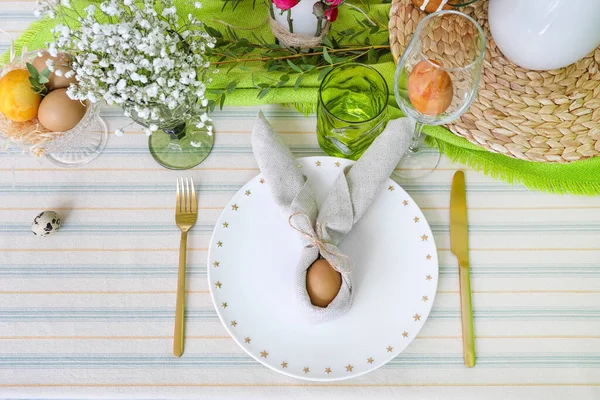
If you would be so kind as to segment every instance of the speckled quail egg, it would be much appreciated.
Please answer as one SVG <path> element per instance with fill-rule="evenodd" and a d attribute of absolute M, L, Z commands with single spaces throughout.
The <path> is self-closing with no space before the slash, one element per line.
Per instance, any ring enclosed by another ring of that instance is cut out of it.
<path fill-rule="evenodd" d="M 61 225 L 61 220 L 57 213 L 53 211 L 44 211 L 37 215 L 32 224 L 32 232 L 37 236 L 43 237 L 51 235 L 59 229 Z"/>

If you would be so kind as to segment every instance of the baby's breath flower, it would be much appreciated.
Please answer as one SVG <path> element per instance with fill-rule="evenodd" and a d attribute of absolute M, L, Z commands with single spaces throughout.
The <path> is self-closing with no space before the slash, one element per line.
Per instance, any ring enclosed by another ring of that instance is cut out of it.
<path fill-rule="evenodd" d="M 48 52 L 55 57 L 60 51 L 72 55 L 72 70 L 64 74 L 67 78 L 75 77 L 77 82 L 69 87 L 66 93 L 75 100 L 103 101 L 123 107 L 126 116 L 136 116 L 149 121 L 145 133 L 150 134 L 166 122 L 164 108 L 180 113 L 194 124 L 212 129 L 206 109 L 209 103 L 205 96 L 206 85 L 212 81 L 207 74 L 210 64 L 205 52 L 215 46 L 216 40 L 205 31 L 204 26 L 193 14 L 180 18 L 173 0 L 104 0 L 84 8 L 84 13 L 78 16 L 78 28 L 69 23 L 71 17 L 66 16 L 65 9 L 71 7 L 71 0 L 44 0 L 39 3 L 38 14 L 60 19 L 53 31 L 55 42 L 47 44 Z M 200 2 L 194 2 L 195 9 L 201 8 Z M 125 133 L 122 129 L 115 131 L 117 135 Z"/>
<path fill-rule="evenodd" d="M 51 59 L 47 59 L 45 63 L 46 66 L 51 72 L 54 71 L 55 64 L 54 60 Z"/>

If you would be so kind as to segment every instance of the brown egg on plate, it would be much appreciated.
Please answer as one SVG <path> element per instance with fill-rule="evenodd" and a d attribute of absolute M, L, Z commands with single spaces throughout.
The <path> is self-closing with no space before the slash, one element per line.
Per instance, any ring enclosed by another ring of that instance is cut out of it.
<path fill-rule="evenodd" d="M 50 131 L 55 132 L 63 132 L 74 128 L 81 120 L 87 111 L 87 107 L 79 101 L 70 99 L 67 94 L 67 89 L 62 88 L 52 91 L 45 96 L 40 105 L 38 112 L 38 118 L 41 125 Z"/>
<path fill-rule="evenodd" d="M 408 82 L 408 96 L 411 103 L 415 109 L 423 114 L 433 116 L 441 114 L 450 106 L 453 96 L 453 89 L 452 80 L 449 74 L 441 68 L 435 67 L 440 64 L 431 60 L 428 61 L 424 60 L 416 64 L 409 75 Z"/>
<path fill-rule="evenodd" d="M 77 82 L 74 76 L 66 79 L 65 74 L 71 70 L 71 58 L 68 54 L 60 53 L 56 57 L 52 57 L 48 52 L 43 52 L 41 56 L 35 58 L 31 63 L 36 69 L 40 73 L 47 68 L 46 60 L 53 60 L 55 64 L 55 71 L 51 73 L 49 77 L 48 76 L 49 81 L 46 85 L 50 91 L 62 88 L 67 88 L 71 83 L 75 83 Z M 55 75 L 57 70 L 61 70 L 62 76 Z"/>
<path fill-rule="evenodd" d="M 342 279 L 341 274 L 332 267 L 326 259 L 318 259 L 307 269 L 306 283 L 307 291 L 312 304 L 319 307 L 327 307 L 337 295 L 341 287 Z"/>

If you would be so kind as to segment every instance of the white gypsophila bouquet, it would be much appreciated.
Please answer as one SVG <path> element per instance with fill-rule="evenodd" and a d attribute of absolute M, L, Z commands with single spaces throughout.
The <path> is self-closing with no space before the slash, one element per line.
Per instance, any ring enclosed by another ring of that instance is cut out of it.
<path fill-rule="evenodd" d="M 110 0 L 86 7 L 83 16 L 72 7 L 69 0 L 47 0 L 38 2 L 37 16 L 46 15 L 61 22 L 52 29 L 56 41 L 47 45 L 49 54 L 56 57 L 59 52 L 69 53 L 72 58 L 72 67 L 77 83 L 68 87 L 68 95 L 73 99 L 95 102 L 102 100 L 123 107 L 126 116 L 136 115 L 139 119 L 151 121 L 144 130 L 148 136 L 164 122 L 164 108 L 184 110 L 186 119 L 200 128 L 206 127 L 211 134 L 212 128 L 207 111 L 208 101 L 205 97 L 206 85 L 211 81 L 207 75 L 210 63 L 205 53 L 215 45 L 215 39 L 206 32 L 203 24 L 190 13 L 186 18 L 180 17 L 173 0 Z M 195 8 L 201 8 L 200 2 L 194 2 Z M 123 134 L 122 128 L 116 134 Z"/>

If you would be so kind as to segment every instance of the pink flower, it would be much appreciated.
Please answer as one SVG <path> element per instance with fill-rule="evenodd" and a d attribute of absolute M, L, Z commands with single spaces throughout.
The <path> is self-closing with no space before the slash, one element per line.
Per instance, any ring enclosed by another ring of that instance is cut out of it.
<path fill-rule="evenodd" d="M 299 0 L 272 0 L 273 4 L 278 8 L 284 11 L 290 9 L 295 6 L 299 3 Z"/>
<path fill-rule="evenodd" d="M 332 6 L 335 7 L 339 6 L 344 0 L 324 0 Z"/>
<path fill-rule="evenodd" d="M 339 11 L 337 7 L 331 7 L 327 9 L 325 15 L 327 20 L 331 22 L 333 22 L 337 19 Z"/>

